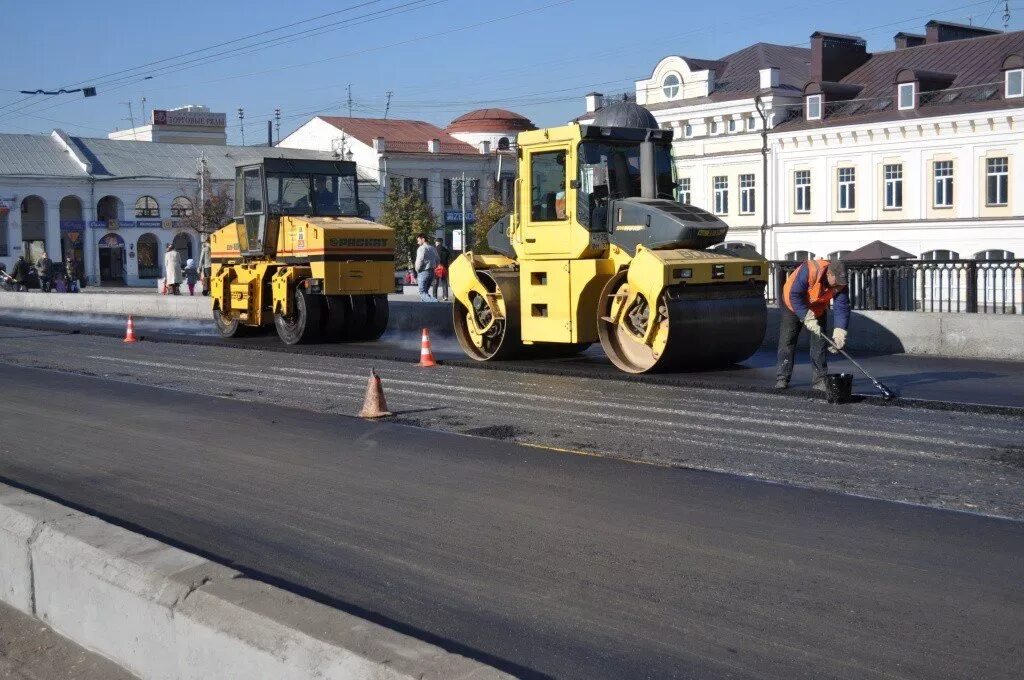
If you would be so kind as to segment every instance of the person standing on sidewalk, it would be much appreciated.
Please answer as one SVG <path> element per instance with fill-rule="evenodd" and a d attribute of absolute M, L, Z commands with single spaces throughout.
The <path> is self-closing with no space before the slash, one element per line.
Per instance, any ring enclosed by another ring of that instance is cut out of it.
<path fill-rule="evenodd" d="M 434 271 L 439 262 L 437 250 L 427 242 L 426 234 L 420 233 L 416 238 L 418 245 L 415 261 L 415 268 L 420 299 L 425 302 L 437 302 L 437 298 L 431 296 L 430 289 L 434 276 Z"/>
<path fill-rule="evenodd" d="M 812 366 L 812 389 L 825 391 L 827 370 L 826 351 L 827 344 L 823 336 L 826 331 L 828 309 L 830 302 L 834 302 L 834 321 L 833 342 L 840 350 L 845 345 L 850 314 L 850 307 L 845 264 L 839 260 L 812 259 L 804 262 L 791 273 L 785 283 L 781 298 L 776 390 L 788 388 L 793 371 L 794 355 L 801 329 L 806 327 L 811 333 L 810 354 Z"/>
<path fill-rule="evenodd" d="M 167 244 L 164 260 L 165 280 L 166 287 L 172 295 L 180 295 L 180 285 L 182 282 L 182 276 L 180 259 L 180 255 L 174 248 L 172 244 Z"/>
<path fill-rule="evenodd" d="M 436 238 L 434 247 L 438 255 L 439 264 L 435 271 L 435 277 L 433 282 L 432 291 L 433 297 L 438 300 L 448 301 L 449 294 L 448 275 L 448 267 L 450 263 L 450 251 L 445 247 L 441 238 Z M 439 286 L 443 291 L 443 298 L 438 296 Z"/>
<path fill-rule="evenodd" d="M 41 291 L 45 293 L 50 292 L 51 288 L 52 262 L 44 250 L 36 263 L 36 268 L 39 280 Z"/>
<path fill-rule="evenodd" d="M 202 295 L 209 296 L 210 281 L 212 266 L 212 259 L 209 235 L 203 235 L 202 242 L 198 265 L 198 270 L 201 276 L 201 281 L 203 288 Z"/>
<path fill-rule="evenodd" d="M 188 259 L 182 273 L 188 288 L 190 296 L 194 296 L 195 286 L 200 277 L 198 270 L 193 259 Z"/>
<path fill-rule="evenodd" d="M 80 289 L 78 268 L 73 256 L 69 254 L 65 259 L 64 265 L 65 273 L 66 292 L 73 293 L 77 293 Z"/>
<path fill-rule="evenodd" d="M 24 255 L 20 255 L 14 266 L 10 275 L 14 283 L 15 292 L 22 292 L 27 291 L 27 286 L 29 275 L 29 267 Z"/>

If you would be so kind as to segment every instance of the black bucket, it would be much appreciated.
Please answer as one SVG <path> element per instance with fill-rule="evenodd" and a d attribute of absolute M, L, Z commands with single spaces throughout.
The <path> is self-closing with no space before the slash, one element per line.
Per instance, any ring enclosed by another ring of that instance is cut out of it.
<path fill-rule="evenodd" d="M 826 377 L 826 398 L 829 403 L 839 404 L 849 402 L 851 398 L 853 378 L 852 374 L 843 373 L 838 374 L 828 374 Z"/>

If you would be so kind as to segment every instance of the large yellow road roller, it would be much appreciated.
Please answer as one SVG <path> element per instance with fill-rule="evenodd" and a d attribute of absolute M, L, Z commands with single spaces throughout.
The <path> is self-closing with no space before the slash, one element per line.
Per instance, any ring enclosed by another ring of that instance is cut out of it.
<path fill-rule="evenodd" d="M 274 324 L 282 341 L 289 345 L 317 341 L 372 341 L 382 336 L 388 325 L 388 293 L 394 290 L 394 230 L 358 217 L 358 192 L 354 162 L 275 158 L 266 158 L 262 163 L 236 167 L 235 221 L 211 235 L 211 293 L 214 321 L 223 337 L 237 337 L 252 329 Z"/>
<path fill-rule="evenodd" d="M 767 262 L 706 250 L 724 241 L 729 226 L 708 212 L 676 201 L 671 154 L 672 131 L 652 128 L 573 124 L 557 128 L 519 133 L 518 166 L 513 212 L 490 231 L 487 242 L 497 254 L 464 253 L 450 265 L 454 329 L 460 345 L 470 357 L 482 361 L 522 357 L 562 356 L 578 352 L 599 340 L 607 356 L 619 368 L 630 373 L 718 367 L 745 360 L 760 347 L 766 328 Z"/>

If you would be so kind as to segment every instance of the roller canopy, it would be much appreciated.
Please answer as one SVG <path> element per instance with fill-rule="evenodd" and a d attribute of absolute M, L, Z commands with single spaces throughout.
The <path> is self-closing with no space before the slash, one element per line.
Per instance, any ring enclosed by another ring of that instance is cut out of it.
<path fill-rule="evenodd" d="M 630 198 L 612 201 L 606 223 L 610 234 L 610 241 L 628 252 L 634 252 L 638 244 L 653 249 L 705 249 L 723 242 L 728 231 L 728 225 L 704 210 L 665 199 Z"/>

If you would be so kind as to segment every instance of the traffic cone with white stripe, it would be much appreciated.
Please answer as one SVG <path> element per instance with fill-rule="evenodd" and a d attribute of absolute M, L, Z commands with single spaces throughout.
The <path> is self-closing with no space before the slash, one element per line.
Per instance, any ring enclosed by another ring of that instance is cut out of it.
<path fill-rule="evenodd" d="M 373 368 L 369 377 L 366 394 L 363 407 L 359 414 L 359 418 L 374 419 L 393 415 L 387 409 L 386 400 L 382 388 L 381 380 Z"/>
<path fill-rule="evenodd" d="M 422 367 L 433 367 L 437 365 L 434 357 L 432 353 L 428 327 L 423 329 L 421 347 L 421 352 L 419 366 Z"/>
<path fill-rule="evenodd" d="M 123 341 L 125 343 L 132 343 L 139 342 L 135 335 L 133 320 L 131 315 L 129 315 L 127 320 L 126 335 Z"/>

